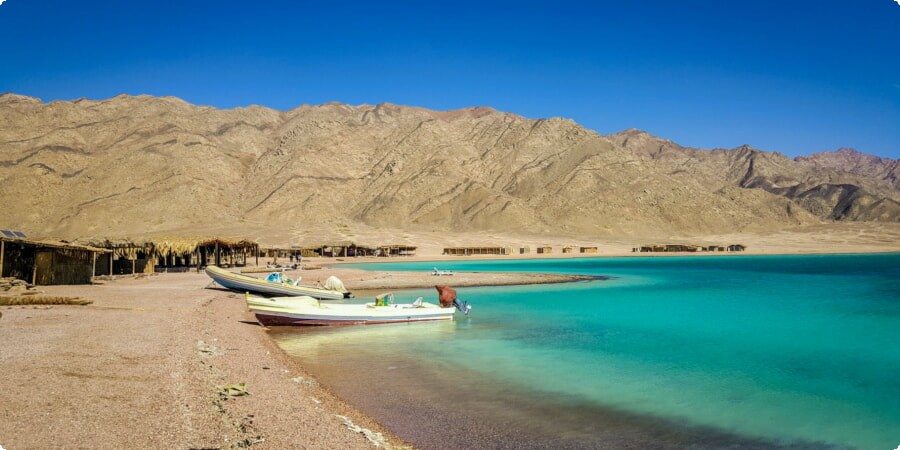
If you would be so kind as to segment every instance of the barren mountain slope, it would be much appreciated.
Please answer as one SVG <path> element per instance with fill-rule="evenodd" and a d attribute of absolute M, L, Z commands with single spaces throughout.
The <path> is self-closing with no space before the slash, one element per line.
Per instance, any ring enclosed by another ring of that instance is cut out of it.
<path fill-rule="evenodd" d="M 842 148 L 832 152 L 822 152 L 807 156 L 801 156 L 794 159 L 799 162 L 817 169 L 830 169 L 857 175 L 872 180 L 882 180 L 889 183 L 896 189 L 900 189 L 900 161 L 865 154 L 849 148 Z"/>
<path fill-rule="evenodd" d="M 699 160 L 704 168 L 713 170 L 702 173 L 703 179 L 714 179 L 745 189 L 758 189 L 791 199 L 809 213 L 826 220 L 842 220 L 900 222 L 900 191 L 894 182 L 898 161 L 856 153 L 852 161 L 845 161 L 840 158 L 830 158 L 817 155 L 793 160 L 779 153 L 765 152 L 744 145 L 732 150 L 717 149 L 710 151 L 681 147 L 669 141 L 635 130 L 628 130 L 608 137 L 621 145 L 671 166 L 694 166 Z"/>
<path fill-rule="evenodd" d="M 312 223 L 336 229 L 375 228 L 428 231 L 474 231 L 501 230 L 535 234 L 652 235 L 657 232 L 706 233 L 763 230 L 835 220 L 900 221 L 897 187 L 884 169 L 865 169 L 865 158 L 851 172 L 827 163 L 814 164 L 748 148 L 709 151 L 685 148 L 634 129 L 605 137 L 562 118 L 533 120 L 483 107 L 443 112 L 387 104 L 352 106 L 340 104 L 306 105 L 283 113 L 258 106 L 226 110 L 190 105 L 178 99 L 120 96 L 102 101 L 42 102 L 32 98 L 7 94 L 0 97 L 0 199 L 4 206 L 2 226 L 24 229 L 34 234 L 67 238 L 90 236 L 119 236 L 172 231 L 234 229 L 236 224 L 290 229 Z"/>

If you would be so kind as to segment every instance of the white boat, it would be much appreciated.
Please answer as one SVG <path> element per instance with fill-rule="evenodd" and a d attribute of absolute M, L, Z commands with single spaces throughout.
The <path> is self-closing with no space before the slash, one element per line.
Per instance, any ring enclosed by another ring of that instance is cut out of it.
<path fill-rule="evenodd" d="M 337 300 L 351 297 L 350 292 L 343 288 L 343 284 L 336 278 L 334 284 L 335 289 L 330 289 L 327 282 L 325 287 L 312 286 L 275 280 L 282 280 L 280 271 L 275 273 L 279 277 L 273 277 L 273 281 L 235 273 L 213 266 L 207 266 L 205 270 L 207 275 L 220 285 L 226 288 L 242 292 L 252 292 L 269 295 L 292 296 L 308 296 L 325 300 Z"/>
<path fill-rule="evenodd" d="M 256 316 L 258 321 L 264 325 L 347 325 L 452 320 L 455 312 L 460 308 L 452 306 L 448 307 L 423 302 L 421 296 L 415 303 L 401 304 L 390 304 L 392 295 L 379 296 L 375 302 L 363 304 L 344 304 L 322 303 L 312 297 L 285 297 L 267 298 L 255 297 L 248 294 L 246 298 L 248 307 Z M 470 307 L 464 303 L 463 312 L 467 314 Z"/>

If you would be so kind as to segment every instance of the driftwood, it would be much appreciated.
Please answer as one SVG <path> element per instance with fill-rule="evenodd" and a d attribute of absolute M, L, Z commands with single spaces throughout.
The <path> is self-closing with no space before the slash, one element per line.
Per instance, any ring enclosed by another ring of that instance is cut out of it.
<path fill-rule="evenodd" d="M 45 296 L 30 295 L 28 296 L 0 296 L 0 306 L 13 306 L 36 305 L 87 305 L 93 303 L 92 300 L 76 297 L 67 297 Z"/>

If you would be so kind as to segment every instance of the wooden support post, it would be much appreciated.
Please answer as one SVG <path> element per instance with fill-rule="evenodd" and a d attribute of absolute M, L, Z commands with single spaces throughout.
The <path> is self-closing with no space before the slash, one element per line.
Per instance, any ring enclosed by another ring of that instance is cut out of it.
<path fill-rule="evenodd" d="M 37 251 L 35 251 L 35 257 L 34 262 L 32 279 L 31 284 L 34 285 L 36 284 L 37 266 Z"/>
<path fill-rule="evenodd" d="M 136 260 L 134 259 L 132 259 L 132 274 L 133 276 L 136 272 Z"/>
<path fill-rule="evenodd" d="M 96 266 L 97 254 L 96 252 L 92 252 L 92 277 L 96 276 Z M 0 256 L 0 274 L 2 274 L 2 256 Z"/>
<path fill-rule="evenodd" d="M 256 245 L 256 266 L 259 266 L 259 255 L 260 249 L 258 245 Z"/>
<path fill-rule="evenodd" d="M 0 240 L 0 277 L 2 277 L 3 273 L 3 267 L 5 248 L 5 241 Z"/>
<path fill-rule="evenodd" d="M 109 271 L 108 275 L 111 276 L 113 275 L 113 253 L 110 253 L 109 256 Z"/>
<path fill-rule="evenodd" d="M 214 258 L 215 264 L 216 266 L 220 266 L 220 262 L 219 245 L 218 241 L 216 241 L 215 248 L 215 254 Z"/>

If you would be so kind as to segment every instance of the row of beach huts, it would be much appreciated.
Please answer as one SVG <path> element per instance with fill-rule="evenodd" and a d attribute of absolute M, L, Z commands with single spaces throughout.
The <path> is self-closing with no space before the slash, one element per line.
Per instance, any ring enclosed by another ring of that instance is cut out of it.
<path fill-rule="evenodd" d="M 492 255 L 511 255 L 518 254 L 522 255 L 531 253 L 531 246 L 514 247 L 494 246 L 475 246 L 473 247 L 445 247 L 442 252 L 444 255 L 459 256 Z M 560 251 L 564 254 L 580 253 L 583 254 L 593 254 L 598 253 L 598 247 L 594 246 L 563 246 Z M 540 246 L 535 248 L 535 254 L 549 254 L 553 253 L 553 246 Z"/>
<path fill-rule="evenodd" d="M 274 264 L 280 257 L 284 263 L 310 257 L 407 257 L 416 255 L 417 246 L 402 244 L 369 245 L 346 241 L 340 241 L 285 247 L 264 247 L 252 240 L 216 237 L 158 237 L 139 239 L 120 239 L 80 240 L 75 242 L 31 239 L 21 232 L 0 230 L 0 277 L 14 277 L 36 285 L 75 284 L 88 284 L 95 277 L 160 272 L 175 272 L 201 268 L 210 265 L 225 267 L 259 266 L 260 258 L 270 258 Z M 486 246 L 444 247 L 443 255 L 460 256 L 531 254 L 531 247 Z M 743 251 L 745 247 L 738 244 L 726 246 L 692 246 L 665 244 L 636 247 L 635 252 Z M 598 246 L 561 246 L 561 253 L 598 254 Z M 535 254 L 551 254 L 555 249 L 551 246 L 535 247 Z"/>
<path fill-rule="evenodd" d="M 161 272 L 175 272 L 201 268 L 210 265 L 226 267 L 258 266 L 261 258 L 269 258 L 273 261 L 299 260 L 304 257 L 349 257 L 372 256 L 381 257 L 414 256 L 418 247 L 404 244 L 366 245 L 345 241 L 287 247 L 263 246 L 248 239 L 213 237 L 158 237 L 139 239 L 123 239 L 81 240 L 73 242 L 28 238 L 23 232 L 0 230 L 0 277 L 14 277 L 36 285 L 89 284 L 93 277 Z"/>

